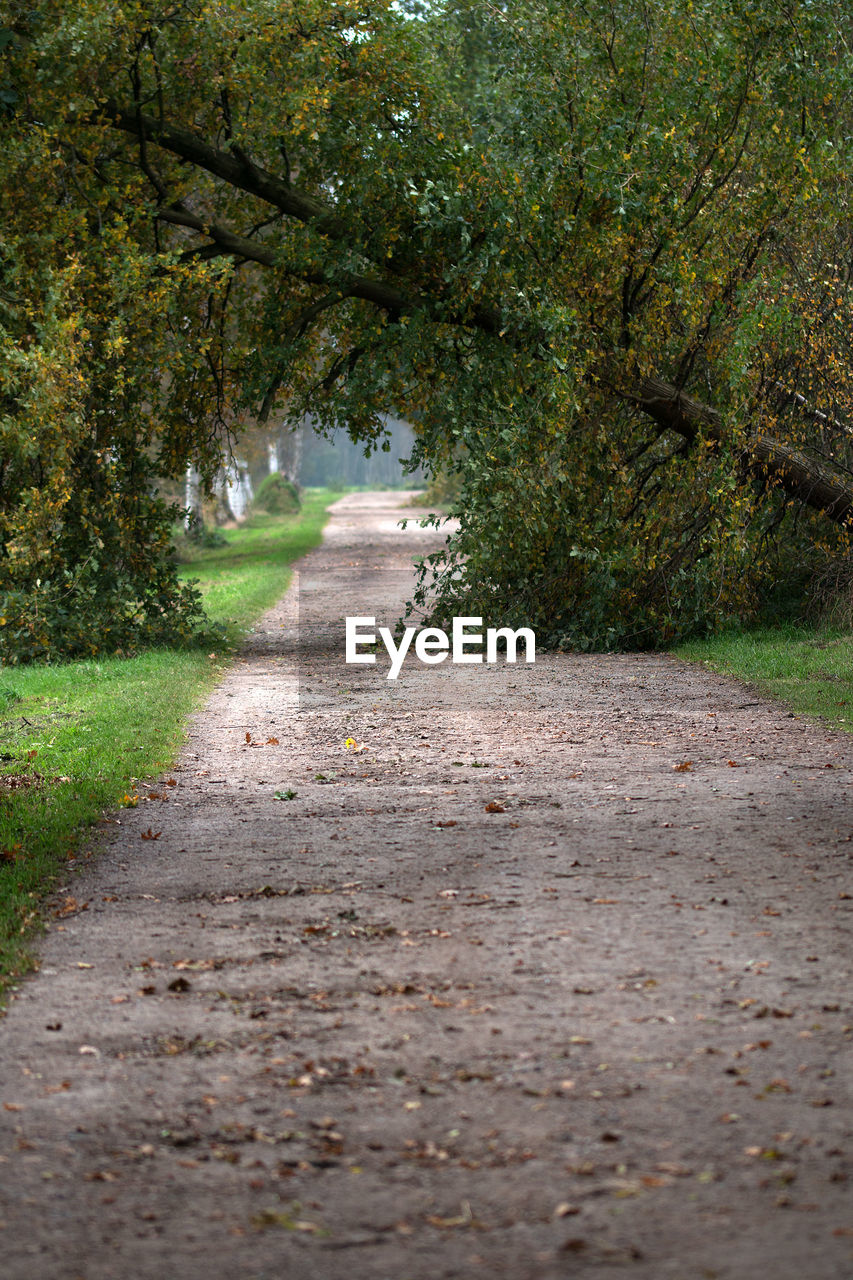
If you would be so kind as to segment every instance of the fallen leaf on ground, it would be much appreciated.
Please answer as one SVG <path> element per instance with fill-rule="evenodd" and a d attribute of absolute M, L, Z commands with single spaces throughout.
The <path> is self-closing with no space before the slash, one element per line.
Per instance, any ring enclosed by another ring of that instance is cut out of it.
<path fill-rule="evenodd" d="M 480 1228 L 483 1224 L 478 1221 L 474 1216 L 469 1202 L 463 1201 L 461 1206 L 462 1212 L 458 1216 L 444 1217 L 436 1215 L 427 1215 L 426 1220 L 429 1224 L 444 1229 L 462 1227 Z"/>
<path fill-rule="evenodd" d="M 292 1231 L 310 1233 L 316 1233 L 322 1229 L 317 1224 L 309 1221 L 296 1218 L 289 1212 L 268 1208 L 252 1215 L 250 1220 L 253 1226 L 259 1229 L 265 1229 L 271 1227 L 278 1227 Z"/>
<path fill-rule="evenodd" d="M 81 903 L 74 897 L 67 897 L 61 906 L 56 909 L 53 913 L 55 918 L 62 918 L 82 911 L 88 908 L 88 902 Z"/>

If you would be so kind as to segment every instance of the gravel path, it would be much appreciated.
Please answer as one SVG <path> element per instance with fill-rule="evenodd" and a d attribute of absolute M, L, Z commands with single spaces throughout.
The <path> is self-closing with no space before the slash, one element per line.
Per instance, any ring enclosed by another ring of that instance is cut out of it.
<path fill-rule="evenodd" d="M 433 1280 L 437 1277 L 576 1278 L 624 1274 L 639 1280 L 848 1280 L 853 1275 L 851 1027 L 851 739 L 795 718 L 745 687 L 659 655 L 541 655 L 534 666 L 423 666 L 411 657 L 393 683 L 383 653 L 374 667 L 343 664 L 343 616 L 369 613 L 391 623 L 411 588 L 411 557 L 433 547 L 435 534 L 400 529 L 392 495 L 354 495 L 337 503 L 324 545 L 302 562 L 300 584 L 262 623 L 192 729 L 179 767 L 105 827 L 104 850 L 67 888 L 87 909 L 57 919 L 43 945 L 41 973 L 23 985 L 0 1028 L 0 1272 L 5 1280 L 143 1280 L 179 1275 L 184 1280 Z"/>

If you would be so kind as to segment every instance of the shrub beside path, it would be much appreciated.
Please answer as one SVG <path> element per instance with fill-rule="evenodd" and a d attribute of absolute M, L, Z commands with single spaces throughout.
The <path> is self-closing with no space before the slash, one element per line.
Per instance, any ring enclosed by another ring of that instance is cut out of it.
<path fill-rule="evenodd" d="M 852 742 L 793 716 L 742 686 L 662 655 L 540 655 L 534 667 L 425 667 L 409 659 L 398 682 L 384 680 L 386 665 L 345 667 L 342 617 L 366 613 L 391 622 L 411 587 L 411 560 L 435 535 L 399 528 L 392 495 L 353 495 L 336 504 L 323 546 L 302 561 L 299 585 L 264 620 L 192 729 L 180 766 L 105 825 L 100 855 L 65 888 L 35 977 L 23 983 L 0 1027 L 0 1270 L 7 1280 L 116 1278 L 394 1280 L 497 1276 L 520 1280 L 624 1274 L 644 1280 L 843 1279 L 853 1274 L 851 1068 Z"/>

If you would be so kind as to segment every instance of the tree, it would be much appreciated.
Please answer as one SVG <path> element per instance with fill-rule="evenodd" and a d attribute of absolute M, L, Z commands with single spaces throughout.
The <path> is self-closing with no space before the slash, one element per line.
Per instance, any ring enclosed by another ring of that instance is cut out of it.
<path fill-rule="evenodd" d="M 376 441 L 389 407 L 418 422 L 420 460 L 462 468 L 461 532 L 436 570 L 437 608 L 539 626 L 543 640 L 584 645 L 652 643 L 754 608 L 776 579 L 846 548 L 853 503 L 850 473 L 848 138 L 850 59 L 844 55 L 844 5 L 756 0 L 522 0 L 497 6 L 458 2 L 408 15 L 395 4 L 264 3 L 85 5 L 53 0 L 36 30 L 24 15 L 14 24 L 10 78 L 19 96 L 9 125 L 28 147 L 46 148 L 60 220 L 76 217 L 81 246 L 117 235 L 156 302 L 153 348 L 138 355 L 161 375 L 148 417 L 159 469 L 181 466 L 229 405 L 266 414 L 276 405 Z"/>
<path fill-rule="evenodd" d="M 170 539 L 171 511 L 155 492 L 156 471 L 149 456 L 150 432 L 141 403 L 148 390 L 139 381 L 143 363 L 125 359 L 134 307 L 113 305 L 118 272 L 97 281 L 84 264 L 71 255 L 63 264 L 42 261 L 6 235 L 0 244 L 0 656 L 6 662 L 131 650 L 142 644 L 183 641 L 203 628 L 204 618 L 197 592 L 177 581 Z"/>
<path fill-rule="evenodd" d="M 142 644 L 183 642 L 207 630 L 198 592 L 177 580 L 170 529 L 177 512 L 157 496 L 158 479 L 180 475 L 188 453 L 211 479 L 219 463 L 214 414 L 188 420 L 170 400 L 175 367 L 184 370 L 187 405 L 195 378 L 199 400 L 207 395 L 198 351 L 181 357 L 173 339 L 183 324 L 182 310 L 202 288 L 208 291 L 207 311 L 215 311 L 219 273 L 215 264 L 182 285 L 174 263 L 165 268 L 132 229 L 132 183 L 127 183 L 125 213 L 116 206 L 116 188 L 95 200 L 75 183 L 75 151 L 41 123 L 29 123 L 21 108 L 37 47 L 15 32 L 1 44 L 9 62 L 2 136 L 3 212 L 0 245 L 0 658 L 4 663 L 131 650 Z"/>

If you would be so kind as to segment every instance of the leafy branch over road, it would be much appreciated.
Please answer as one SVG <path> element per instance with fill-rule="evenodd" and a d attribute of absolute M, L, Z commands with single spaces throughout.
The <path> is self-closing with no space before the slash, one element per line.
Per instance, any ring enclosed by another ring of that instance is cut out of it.
<path fill-rule="evenodd" d="M 27 370 L 10 392 L 9 434 L 19 441 L 47 398 L 61 399 L 75 442 L 94 432 L 101 453 L 75 452 L 55 475 L 54 522 L 70 518 L 68 474 L 97 489 L 107 460 L 125 460 L 120 489 L 147 493 L 141 476 L 175 476 L 190 458 L 209 470 L 230 436 L 255 415 L 344 427 L 368 448 L 380 444 L 389 410 L 416 424 L 416 461 L 460 474 L 459 530 L 433 562 L 437 616 L 480 614 L 496 624 L 533 626 L 544 641 L 570 648 L 649 646 L 779 606 L 801 607 L 811 576 L 848 555 L 853 469 L 848 107 L 853 91 L 845 5 L 652 0 L 626 5 L 526 0 L 501 8 L 451 0 L 444 6 L 328 4 L 315 0 L 163 11 L 57 0 L 50 27 L 20 14 L 2 55 L 16 95 L 3 120 L 7 279 L 10 361 Z M 8 563 L 33 593 L 46 534 L 26 502 L 34 463 L 7 483 Z M 69 389 L 48 374 L 62 349 L 79 376 Z M 83 559 L 89 524 L 81 518 L 75 548 Z M 53 198 L 32 202 L 32 173 Z M 34 323 L 54 298 L 55 326 Z M 154 511 L 140 545 L 151 548 Z"/>

